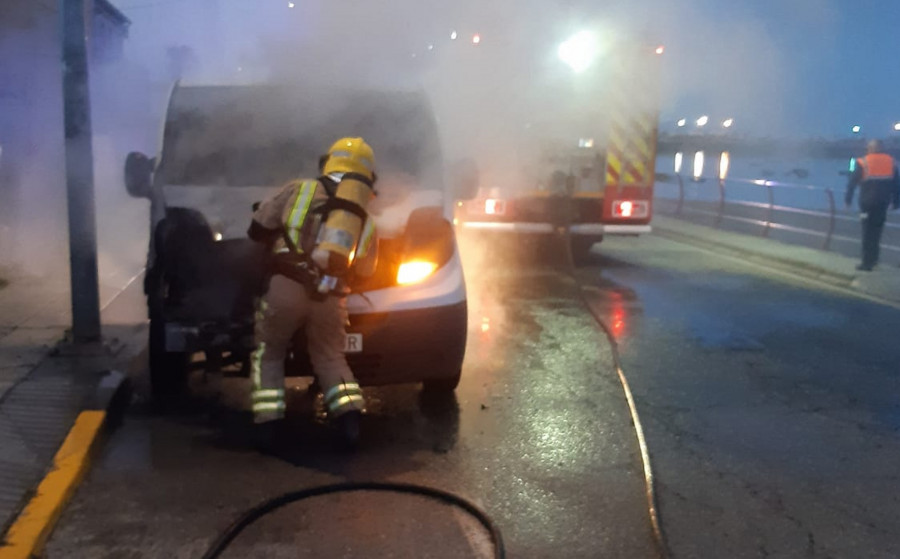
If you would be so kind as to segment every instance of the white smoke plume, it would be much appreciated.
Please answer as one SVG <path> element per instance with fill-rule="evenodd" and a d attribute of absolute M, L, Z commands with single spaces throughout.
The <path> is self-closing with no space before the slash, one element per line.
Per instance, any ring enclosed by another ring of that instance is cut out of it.
<path fill-rule="evenodd" d="M 110 277 L 125 274 L 144 258 L 146 202 L 125 197 L 121 182 L 122 162 L 127 151 L 138 150 L 155 156 L 167 94 L 175 77 L 194 83 L 294 82 L 308 88 L 365 87 L 387 89 L 425 89 L 439 119 L 445 162 L 473 156 L 481 165 L 485 185 L 533 185 L 540 170 L 535 153 L 550 138 L 574 142 L 597 122 L 581 117 L 573 101 L 588 103 L 594 114 L 602 114 L 612 84 L 604 82 L 604 59 L 599 59 L 590 76 L 574 76 L 556 57 L 557 44 L 579 29 L 592 28 L 601 39 L 629 35 L 647 45 L 666 44 L 661 83 L 664 119 L 703 105 L 713 114 L 736 116 L 749 132 L 775 135 L 797 130 L 793 118 L 807 93 L 796 74 L 805 57 L 771 25 L 774 18 L 806 38 L 809 51 L 832 49 L 838 13 L 832 1 L 798 0 L 759 3 L 772 11 L 710 0 L 612 2 L 512 0 L 445 2 L 403 0 L 395 2 L 300 0 L 112 0 L 132 22 L 123 60 L 114 65 L 92 68 L 93 110 L 97 132 L 95 153 L 102 274 Z M 20 155 L 16 188 L 4 185 L 0 258 L 33 268 L 36 273 L 66 272 L 65 225 L 60 99 L 55 94 L 33 104 L 34 150 Z M 43 23 L 1 36 L 0 53 L 10 50 L 2 45 L 18 41 L 27 47 L 41 35 L 42 56 L 27 59 L 42 78 L 40 91 L 60 91 L 57 24 L 53 17 Z M 9 125 L 10 105 L 4 105 L 0 122 Z M 14 154 L 1 155 L 0 169 Z M 323 138 L 324 149 L 333 138 Z"/>

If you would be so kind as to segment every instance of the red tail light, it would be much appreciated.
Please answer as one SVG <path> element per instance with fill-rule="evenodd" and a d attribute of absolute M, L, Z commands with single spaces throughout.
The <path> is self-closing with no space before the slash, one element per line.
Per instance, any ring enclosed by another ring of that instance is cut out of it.
<path fill-rule="evenodd" d="M 485 214 L 490 215 L 503 215 L 505 212 L 505 202 L 502 200 L 490 199 L 485 200 Z"/>
<path fill-rule="evenodd" d="M 613 217 L 622 218 L 645 218 L 649 216 L 649 202 L 642 200 L 617 200 L 613 202 L 612 209 Z"/>

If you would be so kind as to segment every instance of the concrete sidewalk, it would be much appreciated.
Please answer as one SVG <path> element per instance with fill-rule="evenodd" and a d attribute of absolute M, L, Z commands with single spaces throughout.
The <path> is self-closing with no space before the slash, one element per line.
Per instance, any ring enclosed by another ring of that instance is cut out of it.
<path fill-rule="evenodd" d="M 28 275 L 9 268 L 0 267 L 0 277 L 7 285 L 0 284 L 0 401 L 11 388 L 37 366 L 58 343 L 63 340 L 71 322 L 71 313 L 67 271 L 64 277 L 43 277 Z M 117 270 L 103 274 L 100 278 L 100 296 L 101 308 L 105 308 L 127 287 L 136 280 L 141 269 L 132 267 L 129 271 Z"/>
<path fill-rule="evenodd" d="M 125 290 L 140 291 L 139 278 L 102 276 L 100 291 L 104 323 L 104 338 L 108 342 L 106 350 L 86 352 L 67 351 L 60 345 L 71 322 L 68 278 L 28 276 L 6 268 L 0 268 L 0 276 L 8 283 L 0 289 L 0 450 L 0 535 L 5 533 L 36 485 L 48 470 L 59 447 L 79 413 L 104 404 L 97 399 L 104 397 L 97 391 L 100 381 L 106 373 L 132 358 L 137 348 L 128 347 L 134 326 L 110 324 L 109 315 L 115 311 L 117 300 Z"/>
<path fill-rule="evenodd" d="M 830 252 L 792 245 L 759 237 L 754 237 L 703 226 L 666 216 L 656 215 L 653 219 L 654 234 L 675 240 L 688 243 L 755 263 L 853 290 L 887 302 L 900 304 L 900 266 L 881 265 L 871 272 L 859 272 L 855 268 L 859 260 Z"/>

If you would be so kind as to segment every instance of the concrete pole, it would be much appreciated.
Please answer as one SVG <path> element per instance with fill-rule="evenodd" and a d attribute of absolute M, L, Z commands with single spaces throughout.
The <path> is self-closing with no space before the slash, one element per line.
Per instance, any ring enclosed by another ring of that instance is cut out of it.
<path fill-rule="evenodd" d="M 86 30 L 86 0 L 60 0 L 62 27 L 63 86 L 68 213 L 70 256 L 72 323 L 72 340 L 76 345 L 99 341 L 101 337 L 93 166 Z"/>

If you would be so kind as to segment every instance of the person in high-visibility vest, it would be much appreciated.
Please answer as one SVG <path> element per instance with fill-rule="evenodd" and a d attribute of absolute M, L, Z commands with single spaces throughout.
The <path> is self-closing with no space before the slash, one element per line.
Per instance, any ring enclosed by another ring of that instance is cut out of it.
<path fill-rule="evenodd" d="M 291 181 L 256 208 L 248 234 L 251 239 L 264 244 L 272 256 L 268 289 L 259 301 L 255 327 L 256 349 L 251 356 L 252 408 L 258 443 L 265 447 L 273 442 L 285 413 L 284 361 L 296 334 L 301 328 L 305 331 L 310 361 L 322 392 L 329 417 L 337 423 L 343 435 L 352 443 L 359 437 L 359 418 L 364 404 L 363 394 L 343 354 L 348 317 L 344 285 L 324 280 L 345 278 L 348 273 L 366 277 L 375 272 L 377 245 L 374 223 L 365 210 L 374 193 L 375 163 L 373 149 L 361 138 L 343 138 L 335 143 L 320 162 L 321 176 L 317 179 Z M 326 253 L 317 262 L 314 257 L 326 249 Z"/>
<path fill-rule="evenodd" d="M 849 178 L 844 202 L 850 207 L 856 187 L 860 187 L 859 203 L 862 226 L 862 260 L 856 269 L 862 271 L 870 271 L 878 264 L 881 237 L 889 205 L 895 210 L 900 208 L 900 177 L 894 158 L 883 152 L 882 143 L 878 140 L 873 140 L 868 143 L 866 157 L 855 159 L 855 168 Z"/>

